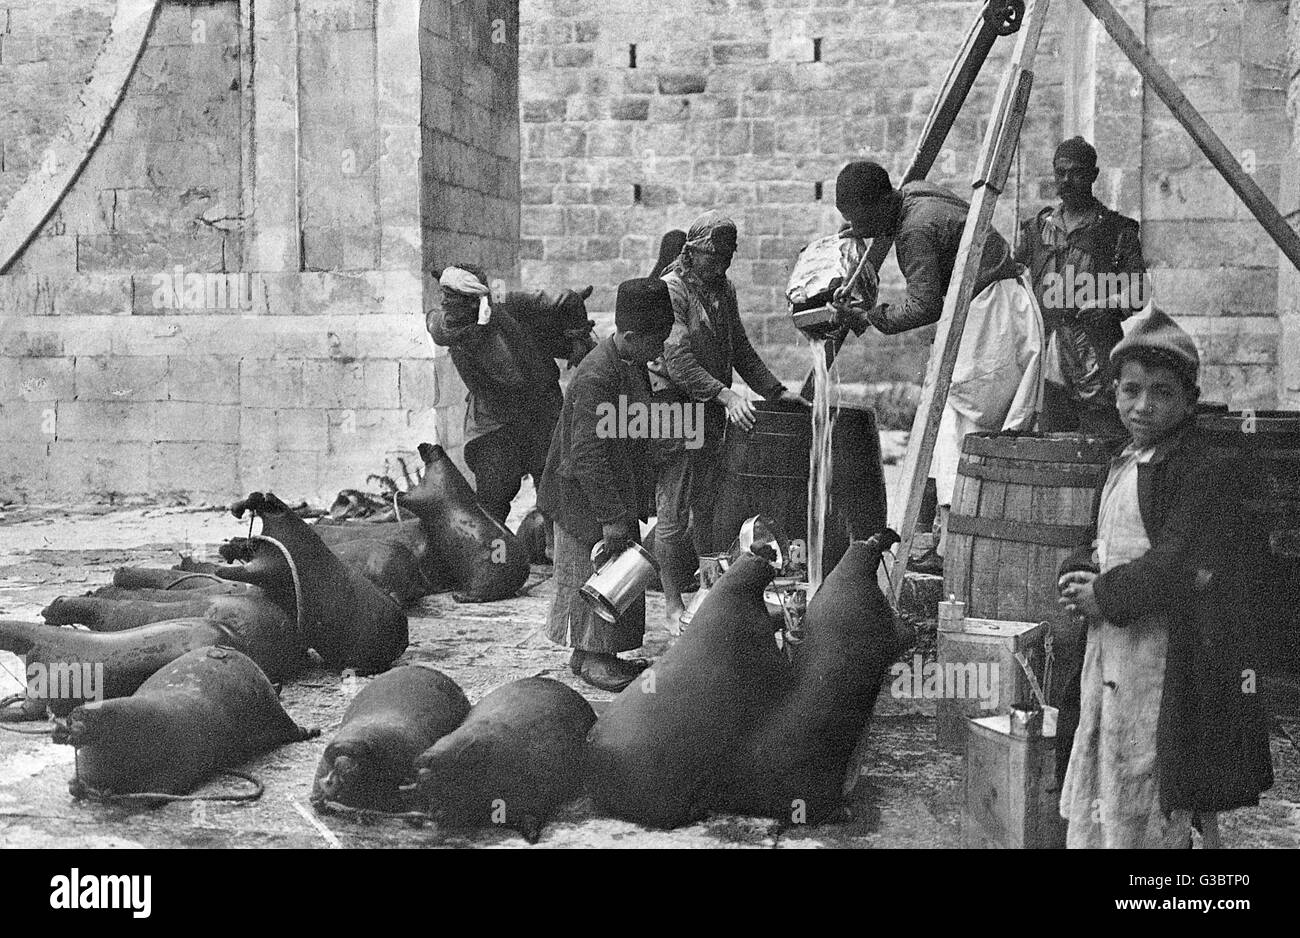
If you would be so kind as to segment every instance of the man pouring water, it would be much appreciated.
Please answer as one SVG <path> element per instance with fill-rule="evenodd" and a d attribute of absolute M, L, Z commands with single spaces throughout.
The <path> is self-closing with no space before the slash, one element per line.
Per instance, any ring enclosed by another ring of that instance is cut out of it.
<path fill-rule="evenodd" d="M 938 547 L 912 567 L 928 573 L 941 573 L 948 512 L 951 505 L 963 437 L 970 432 L 1029 429 L 1040 406 L 1043 326 L 1033 291 L 1002 236 L 989 230 L 932 458 L 930 475 L 935 481 L 941 531 Z M 886 335 L 908 331 L 940 321 L 970 205 L 948 189 L 919 179 L 894 190 L 887 171 L 876 162 L 858 161 L 844 166 L 836 181 L 836 206 L 848 224 L 842 236 L 861 238 L 893 237 L 897 259 L 908 288 L 902 308 L 884 302 L 863 313 L 868 323 Z"/>

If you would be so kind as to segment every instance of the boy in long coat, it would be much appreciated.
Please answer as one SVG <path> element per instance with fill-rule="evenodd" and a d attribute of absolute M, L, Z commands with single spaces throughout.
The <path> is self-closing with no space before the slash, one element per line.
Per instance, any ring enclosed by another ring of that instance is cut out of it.
<path fill-rule="evenodd" d="M 615 556 L 640 539 L 639 520 L 645 517 L 653 476 L 646 436 L 620 427 L 611 415 L 630 412 L 651 402 L 646 363 L 658 357 L 674 320 L 667 286 L 659 279 L 625 281 L 618 288 L 615 317 L 617 331 L 583 359 L 567 391 L 551 442 L 538 495 L 538 508 L 555 522 L 554 574 L 556 591 L 548 622 L 548 636 L 557 643 L 573 645 L 571 668 L 586 683 L 605 690 L 621 690 L 645 668 L 645 662 L 619 658 L 617 653 L 641 646 L 645 628 L 645 604 L 642 598 L 612 626 L 600 619 L 578 593 L 593 572 L 592 549 L 603 541 L 606 556 Z"/>
<path fill-rule="evenodd" d="M 1237 466 L 1212 451 L 1194 424 L 1199 358 L 1191 338 L 1162 311 L 1152 310 L 1112 352 L 1118 412 L 1132 439 L 1114 459 L 1099 506 L 1095 542 L 1066 559 L 1060 580 L 1061 602 L 1070 612 L 1089 621 L 1082 675 L 1080 716 L 1061 795 L 1061 813 L 1068 821 L 1068 847 L 1186 847 L 1193 824 L 1203 832 L 1205 846 L 1218 846 L 1217 812 L 1253 805 L 1273 781 L 1267 731 L 1257 694 L 1254 626 L 1237 600 L 1236 548 L 1240 545 Z"/>

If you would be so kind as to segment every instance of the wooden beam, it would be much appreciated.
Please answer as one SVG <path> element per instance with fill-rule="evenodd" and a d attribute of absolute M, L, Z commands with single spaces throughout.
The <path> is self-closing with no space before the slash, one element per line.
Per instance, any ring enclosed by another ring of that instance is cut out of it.
<path fill-rule="evenodd" d="M 995 27 L 984 16 L 987 1 L 977 14 L 959 53 L 954 60 L 929 113 L 910 163 L 900 184 L 925 178 L 942 150 L 943 145 L 980 71 L 999 35 Z M 879 271 L 893 245 L 893 238 L 887 236 L 873 239 L 863 261 Z M 847 333 L 825 343 L 825 354 L 828 367 L 832 365 L 839 349 L 847 337 Z M 800 393 L 806 400 L 813 400 L 813 374 L 810 370 Z"/>
<path fill-rule="evenodd" d="M 1030 0 L 1011 63 L 1001 85 L 981 151 L 973 201 L 966 220 L 954 267 L 959 272 L 949 285 L 909 442 L 902 477 L 908 481 L 906 504 L 898 531 L 901 539 L 890 570 L 893 600 L 897 604 L 902 590 L 908 558 L 941 421 L 966 320 L 997 201 L 1005 185 L 1027 107 L 1033 79 L 1032 69 L 1050 0 Z"/>
<path fill-rule="evenodd" d="M 1191 136 L 1197 145 L 1295 267 L 1300 271 L 1300 238 L 1252 178 L 1243 170 L 1233 155 L 1115 9 L 1109 0 L 1081 0 L 1101 23 L 1121 50 Z"/>

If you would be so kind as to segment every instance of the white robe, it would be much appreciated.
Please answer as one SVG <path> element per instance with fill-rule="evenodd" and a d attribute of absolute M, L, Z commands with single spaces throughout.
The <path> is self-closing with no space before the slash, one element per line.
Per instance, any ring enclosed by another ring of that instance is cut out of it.
<path fill-rule="evenodd" d="M 964 436 L 975 431 L 1029 430 L 1041 405 L 1043 383 L 1042 370 L 1044 335 L 1041 313 L 1026 274 L 1018 278 L 996 281 L 980 292 L 971 302 L 932 458 L 930 475 L 935 479 L 938 505 L 951 505 Z"/>

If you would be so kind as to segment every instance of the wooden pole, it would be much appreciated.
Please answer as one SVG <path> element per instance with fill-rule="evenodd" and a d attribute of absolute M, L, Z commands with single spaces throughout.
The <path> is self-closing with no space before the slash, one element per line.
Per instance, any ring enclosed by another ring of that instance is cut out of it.
<path fill-rule="evenodd" d="M 1033 80 L 1032 68 L 1050 0 L 1034 0 L 1029 4 L 1013 58 L 999 90 L 990 124 L 982 147 L 979 168 L 974 184 L 975 193 L 966 221 L 954 268 L 960 272 L 949 285 L 908 446 L 902 477 L 908 481 L 906 504 L 899 528 L 900 540 L 890 572 L 895 605 L 901 596 L 908 557 L 961 339 L 998 197 L 1003 190 L 1017 144 Z"/>
<path fill-rule="evenodd" d="M 1243 171 L 1236 159 L 1167 73 L 1151 55 L 1144 45 L 1108 0 L 1082 0 L 1134 66 L 1191 136 L 1197 145 L 1295 267 L 1300 270 L 1300 238 L 1251 177 Z"/>
<path fill-rule="evenodd" d="M 960 51 L 944 81 L 929 113 L 910 163 L 899 185 L 925 178 L 942 150 L 943 144 L 999 34 L 996 26 L 987 19 L 984 11 L 990 6 L 987 1 L 977 14 Z M 893 239 L 886 236 L 873 239 L 863 260 L 878 272 L 893 244 Z M 825 353 L 828 367 L 833 364 L 836 354 L 846 338 L 847 334 L 826 342 Z M 800 393 L 806 400 L 813 400 L 813 373 L 809 372 Z M 998 7 L 998 0 L 991 0 Z"/>

